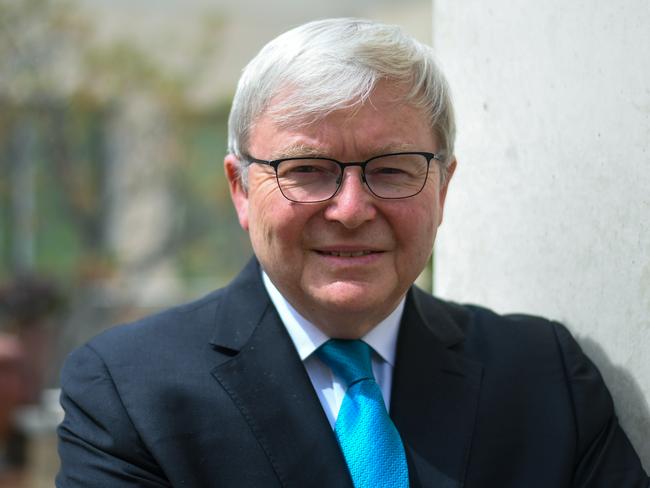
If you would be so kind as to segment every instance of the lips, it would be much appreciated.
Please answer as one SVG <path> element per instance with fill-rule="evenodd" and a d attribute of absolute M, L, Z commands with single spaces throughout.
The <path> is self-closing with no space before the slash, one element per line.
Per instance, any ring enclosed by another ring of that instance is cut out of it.
<path fill-rule="evenodd" d="M 337 257 L 358 257 L 368 255 L 378 251 L 366 250 L 362 250 L 360 251 L 318 251 L 320 254 Z"/>

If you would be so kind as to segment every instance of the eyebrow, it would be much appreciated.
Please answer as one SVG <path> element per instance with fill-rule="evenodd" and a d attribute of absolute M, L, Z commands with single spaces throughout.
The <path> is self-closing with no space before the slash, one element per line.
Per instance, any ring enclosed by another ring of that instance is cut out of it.
<path fill-rule="evenodd" d="M 270 159 L 273 160 L 296 157 L 331 157 L 326 150 L 303 144 L 296 144 L 285 147 L 271 154 Z M 398 143 L 381 146 L 367 153 L 367 157 L 370 158 L 379 155 L 400 152 L 406 152 L 422 150 L 421 148 L 415 149 L 411 143 Z"/>
<path fill-rule="evenodd" d="M 303 156 L 308 157 L 325 157 L 325 152 L 321 149 L 315 148 L 315 147 L 302 144 L 296 144 L 285 147 L 271 154 L 271 160 L 275 160 L 279 159 Z"/>

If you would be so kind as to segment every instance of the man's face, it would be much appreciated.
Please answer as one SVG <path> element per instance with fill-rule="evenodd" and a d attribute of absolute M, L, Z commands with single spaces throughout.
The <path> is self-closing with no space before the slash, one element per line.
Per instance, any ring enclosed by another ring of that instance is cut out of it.
<path fill-rule="evenodd" d="M 249 168 L 248 191 L 243 188 L 236 175 L 236 159 L 230 154 L 224 162 L 240 224 L 249 233 L 254 251 L 262 266 L 278 289 L 299 312 L 330 336 L 349 338 L 360 337 L 391 312 L 422 270 L 431 252 L 436 232 L 442 218 L 446 187 L 440 185 L 440 167 L 432 160 L 427 182 L 422 192 L 413 197 L 397 200 L 382 200 L 372 195 L 362 181 L 359 167 L 346 168 L 341 188 L 335 197 L 325 202 L 304 204 L 290 202 L 279 191 L 273 167 L 253 163 Z M 339 111 L 312 125 L 292 128 L 278 125 L 270 116 L 264 115 L 255 123 L 249 142 L 249 153 L 252 157 L 269 160 L 306 154 L 333 158 L 343 161 L 359 161 L 390 152 L 405 151 L 437 152 L 438 148 L 426 118 L 420 110 L 395 100 L 396 91 L 381 84 L 361 108 Z"/>

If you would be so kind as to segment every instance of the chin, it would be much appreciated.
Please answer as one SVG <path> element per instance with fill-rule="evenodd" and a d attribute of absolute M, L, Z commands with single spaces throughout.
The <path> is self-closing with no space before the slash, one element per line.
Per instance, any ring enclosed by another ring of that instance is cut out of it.
<path fill-rule="evenodd" d="M 391 302 L 390 297 L 386 295 L 386 287 L 378 286 L 378 282 L 373 284 L 345 281 L 347 282 L 334 282 L 318 288 L 312 295 L 322 306 L 352 313 L 366 313 L 370 310 L 374 312 L 381 308 L 386 306 Z"/>

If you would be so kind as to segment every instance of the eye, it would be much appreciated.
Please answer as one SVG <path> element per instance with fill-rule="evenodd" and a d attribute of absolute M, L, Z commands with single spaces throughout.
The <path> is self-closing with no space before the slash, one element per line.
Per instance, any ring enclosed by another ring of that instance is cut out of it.
<path fill-rule="evenodd" d="M 315 177 L 336 175 L 339 167 L 331 161 L 323 159 L 303 158 L 298 159 L 286 160 L 282 162 L 278 168 L 278 175 L 282 177 Z"/>
<path fill-rule="evenodd" d="M 376 174 L 404 174 L 405 172 L 403 169 L 395 167 L 382 167 L 372 170 Z"/>
<path fill-rule="evenodd" d="M 296 166 L 290 169 L 290 172 L 295 173 L 313 173 L 324 172 L 324 169 L 322 167 L 315 165 L 308 165 L 302 164 L 304 165 Z"/>
<path fill-rule="evenodd" d="M 405 176 L 410 174 L 405 168 L 396 166 L 376 165 L 373 167 L 368 167 L 366 171 L 367 176 L 376 177 L 386 177 Z"/>
<path fill-rule="evenodd" d="M 366 173 L 369 177 L 386 179 L 391 181 L 414 178 L 419 179 L 426 174 L 428 164 L 426 158 L 420 154 L 414 153 L 406 153 L 402 154 L 395 154 L 377 157 L 371 160 L 366 168 Z"/>

